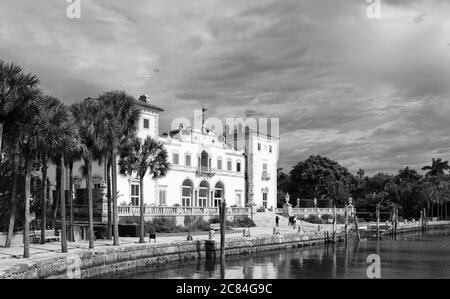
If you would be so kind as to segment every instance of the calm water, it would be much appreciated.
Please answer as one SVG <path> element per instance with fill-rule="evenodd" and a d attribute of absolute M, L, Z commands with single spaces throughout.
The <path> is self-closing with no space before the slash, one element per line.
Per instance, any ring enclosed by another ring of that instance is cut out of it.
<path fill-rule="evenodd" d="M 418 233 L 399 236 L 396 240 L 383 239 L 378 242 L 374 240 L 367 240 L 359 242 L 350 242 L 346 247 L 344 243 L 323 247 L 314 247 L 303 249 L 295 249 L 278 252 L 270 252 L 261 254 L 227 258 L 225 274 L 226 279 L 275 279 L 279 278 L 294 279 L 331 278 L 367 278 L 366 270 L 369 265 L 366 261 L 368 254 L 378 254 L 381 259 L 381 278 L 450 278 L 450 230 L 427 232 L 426 234 Z M 208 262 L 203 260 L 174 266 L 167 266 L 161 269 L 155 269 L 140 273 L 119 273 L 102 278 L 146 279 L 177 278 L 183 279 L 214 278 L 221 278 L 221 270 L 220 263 Z"/>

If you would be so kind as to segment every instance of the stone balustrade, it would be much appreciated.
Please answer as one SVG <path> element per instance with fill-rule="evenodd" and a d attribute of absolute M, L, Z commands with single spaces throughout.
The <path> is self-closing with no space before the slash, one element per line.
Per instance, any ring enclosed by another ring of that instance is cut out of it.
<path fill-rule="evenodd" d="M 152 207 L 146 206 L 144 209 L 144 216 L 176 216 L 180 215 L 201 216 L 212 216 L 219 215 L 219 207 Z M 119 216 L 135 216 L 140 215 L 140 207 L 136 206 L 118 206 L 118 212 Z M 250 208 L 244 207 L 228 207 L 226 212 L 228 216 L 247 216 L 251 214 Z"/>

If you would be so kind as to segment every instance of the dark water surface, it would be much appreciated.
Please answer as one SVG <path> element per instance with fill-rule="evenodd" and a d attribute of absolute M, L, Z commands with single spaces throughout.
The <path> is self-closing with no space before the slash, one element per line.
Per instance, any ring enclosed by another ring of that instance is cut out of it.
<path fill-rule="evenodd" d="M 367 279 L 367 257 L 371 254 L 379 254 L 381 261 L 381 278 L 450 278 L 450 230 L 429 231 L 425 234 L 417 233 L 398 236 L 396 240 L 386 238 L 379 241 L 370 239 L 358 242 L 351 240 L 347 247 L 343 242 L 339 244 L 287 250 L 235 257 L 227 257 L 225 273 L 225 279 L 302 279 L 325 278 L 354 278 Z M 221 267 L 219 262 L 201 260 L 180 264 L 172 264 L 159 269 L 149 269 L 139 273 L 118 273 L 101 277 L 102 278 L 140 279 L 159 279 L 163 278 L 178 279 L 221 278 Z"/>

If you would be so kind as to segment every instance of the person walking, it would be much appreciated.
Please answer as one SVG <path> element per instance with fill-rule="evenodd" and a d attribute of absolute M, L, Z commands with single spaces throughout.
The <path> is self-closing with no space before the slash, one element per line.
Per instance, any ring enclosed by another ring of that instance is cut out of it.
<path fill-rule="evenodd" d="M 280 226 L 279 225 L 279 219 L 280 219 L 278 215 L 276 215 L 275 219 L 276 227 Z"/>

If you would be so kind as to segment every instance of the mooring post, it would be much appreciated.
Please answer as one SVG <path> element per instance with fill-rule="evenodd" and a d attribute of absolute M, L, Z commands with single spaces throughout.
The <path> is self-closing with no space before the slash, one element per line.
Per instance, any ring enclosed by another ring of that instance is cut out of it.
<path fill-rule="evenodd" d="M 220 236 L 221 242 L 220 255 L 221 261 L 224 261 L 225 259 L 225 240 L 226 220 L 226 203 L 225 199 L 223 199 L 220 205 L 220 210 L 219 208 L 220 216 Z"/>
<path fill-rule="evenodd" d="M 395 238 L 397 236 L 398 224 L 398 208 L 395 208 L 395 219 L 394 230 L 394 234 Z"/>
<path fill-rule="evenodd" d="M 333 217 L 334 215 L 333 220 L 333 243 L 337 242 L 336 241 L 336 228 L 337 222 L 336 218 L 337 214 L 336 207 L 334 204 Z"/>
<path fill-rule="evenodd" d="M 354 220 L 355 224 L 355 227 L 358 241 L 360 241 L 361 240 L 360 235 L 358 224 L 358 219 L 356 215 Z"/>
<path fill-rule="evenodd" d="M 348 242 L 348 219 L 349 221 L 348 216 L 348 207 L 346 204 L 345 209 L 345 242 Z"/>

